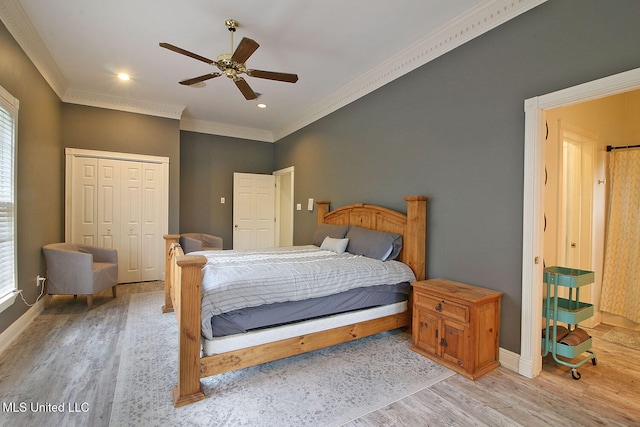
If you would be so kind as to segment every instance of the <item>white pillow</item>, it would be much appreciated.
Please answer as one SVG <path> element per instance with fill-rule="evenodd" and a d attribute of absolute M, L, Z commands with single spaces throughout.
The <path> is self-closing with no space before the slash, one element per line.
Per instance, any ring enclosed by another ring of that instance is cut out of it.
<path fill-rule="evenodd" d="M 342 254 L 345 250 L 348 244 L 349 240 L 348 238 L 344 238 L 340 239 L 327 236 L 323 241 L 320 248 L 324 250 L 329 250 L 337 253 L 338 254 Z"/>

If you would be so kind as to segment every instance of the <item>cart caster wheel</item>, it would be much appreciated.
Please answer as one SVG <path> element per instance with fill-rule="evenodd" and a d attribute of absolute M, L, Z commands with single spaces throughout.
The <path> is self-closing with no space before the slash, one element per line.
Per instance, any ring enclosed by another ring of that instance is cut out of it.
<path fill-rule="evenodd" d="M 592 364 L 593 366 L 597 365 L 597 359 L 595 358 L 592 359 Z"/>
<path fill-rule="evenodd" d="M 573 379 L 578 380 L 581 378 L 581 374 L 574 369 L 572 369 L 571 372 Z"/>

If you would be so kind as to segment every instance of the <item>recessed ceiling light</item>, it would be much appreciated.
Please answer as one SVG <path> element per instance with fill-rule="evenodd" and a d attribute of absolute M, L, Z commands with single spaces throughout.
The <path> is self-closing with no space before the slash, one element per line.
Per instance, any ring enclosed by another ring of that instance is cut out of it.
<path fill-rule="evenodd" d="M 267 108 L 267 104 L 261 103 L 260 103 L 256 105 L 258 106 L 256 107 L 263 109 Z"/>
<path fill-rule="evenodd" d="M 129 81 L 131 78 L 129 74 L 125 73 L 118 73 L 117 76 L 120 80 L 127 81 Z"/>

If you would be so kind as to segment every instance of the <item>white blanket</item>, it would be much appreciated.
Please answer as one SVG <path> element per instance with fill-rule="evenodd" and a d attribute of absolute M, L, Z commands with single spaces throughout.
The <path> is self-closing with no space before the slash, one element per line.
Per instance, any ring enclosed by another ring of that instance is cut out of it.
<path fill-rule="evenodd" d="M 314 245 L 256 250 L 210 251 L 194 252 L 189 255 L 203 255 L 208 259 L 203 269 L 202 294 L 202 333 L 205 338 L 212 339 L 211 317 L 223 313 L 238 309 L 280 302 L 295 301 L 325 296 L 360 287 L 415 281 L 415 276 L 408 266 L 398 261 L 380 261 L 347 253 L 339 255 L 331 251 L 322 250 Z"/>

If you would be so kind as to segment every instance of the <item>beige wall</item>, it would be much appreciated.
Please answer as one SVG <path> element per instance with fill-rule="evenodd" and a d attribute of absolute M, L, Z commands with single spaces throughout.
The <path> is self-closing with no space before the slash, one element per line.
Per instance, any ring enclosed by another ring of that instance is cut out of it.
<path fill-rule="evenodd" d="M 623 113 L 624 121 L 623 134 L 620 143 L 613 145 L 640 145 L 640 90 L 626 93 L 623 97 L 624 109 Z"/>
<path fill-rule="evenodd" d="M 560 200 L 559 189 L 561 178 L 560 174 L 561 144 L 560 136 L 561 128 L 565 124 L 596 135 L 594 184 L 592 221 L 594 225 L 591 230 L 585 230 L 593 240 L 591 249 L 592 263 L 587 268 L 595 272 L 595 283 L 581 291 L 581 301 L 594 304 L 596 312 L 594 318 L 585 322 L 585 326 L 594 326 L 602 321 L 608 322 L 599 311 L 606 225 L 607 199 L 608 188 L 606 184 L 608 155 L 606 153 L 606 145 L 618 146 L 640 144 L 640 127 L 637 118 L 640 113 L 640 90 L 592 101 L 548 111 L 546 117 L 549 128 L 549 135 L 545 143 L 545 165 L 547 173 L 547 182 L 544 195 L 546 227 L 544 237 L 544 261 L 546 266 L 561 265 L 559 250 L 561 237 L 560 222 Z"/>
<path fill-rule="evenodd" d="M 557 265 L 558 208 L 559 164 L 561 146 L 559 139 L 561 123 L 565 123 L 597 135 L 596 161 L 596 179 L 606 179 L 606 146 L 611 145 L 615 146 L 640 144 L 640 121 L 636 120 L 640 113 L 640 90 L 547 111 L 546 118 L 549 128 L 549 136 L 545 143 L 545 163 L 547 174 L 547 184 L 545 188 L 545 213 L 547 221 L 544 246 L 544 260 L 546 265 Z"/>

